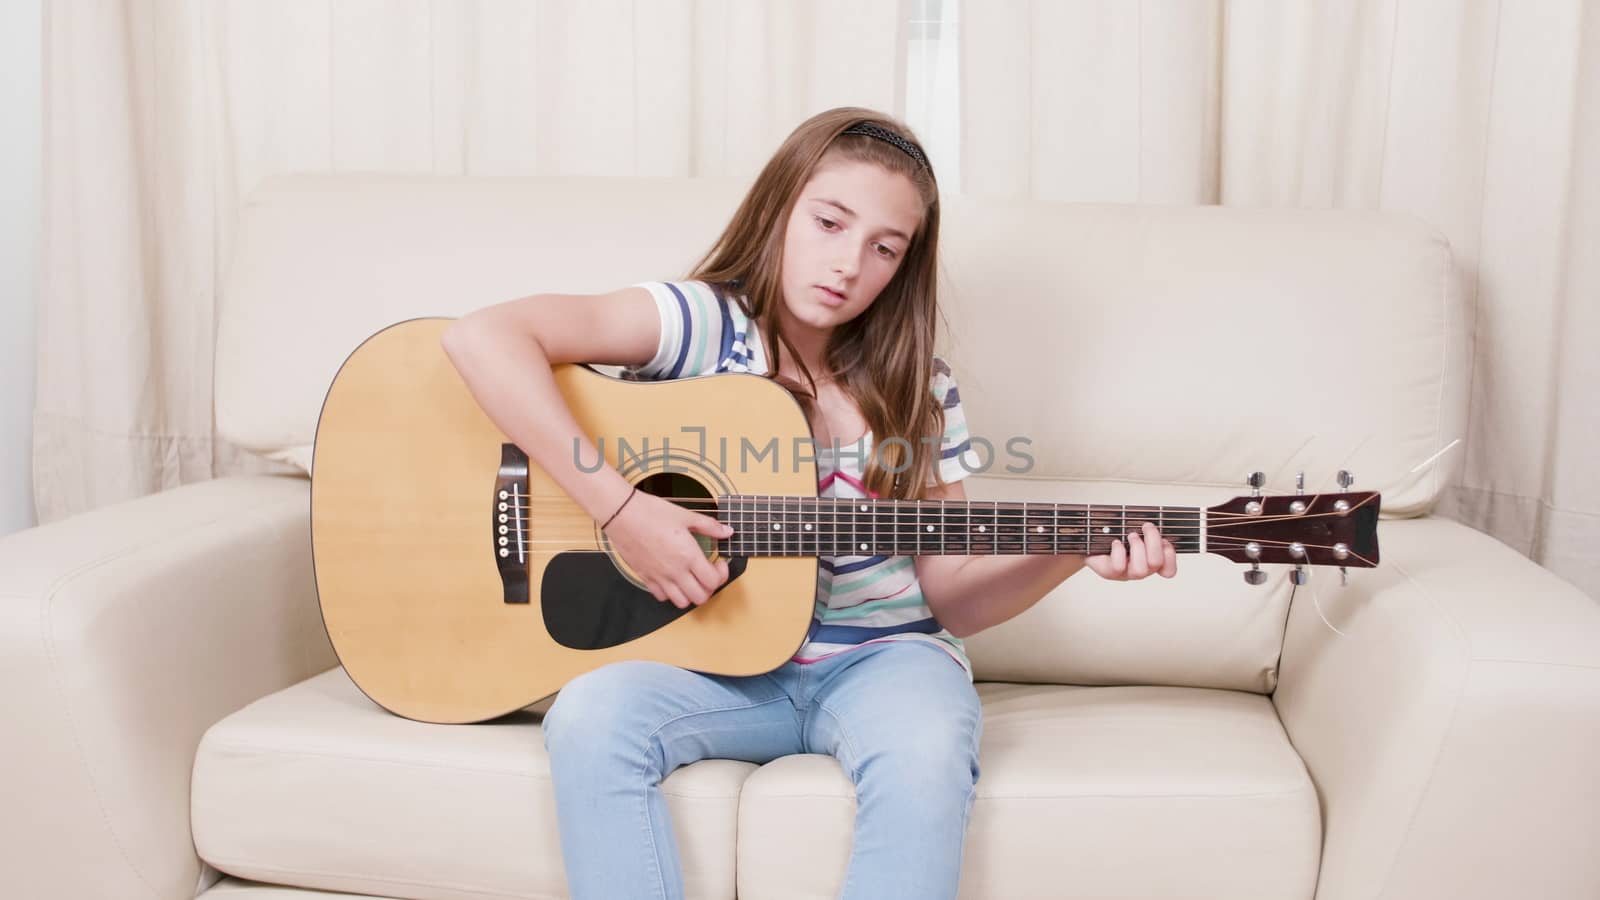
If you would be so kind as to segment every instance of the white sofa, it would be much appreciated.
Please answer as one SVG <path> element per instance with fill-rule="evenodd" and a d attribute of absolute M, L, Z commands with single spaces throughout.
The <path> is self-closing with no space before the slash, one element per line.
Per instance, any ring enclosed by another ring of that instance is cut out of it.
<path fill-rule="evenodd" d="M 964 898 L 1287 898 L 1412 900 L 1600 897 L 1600 610 L 1589 597 L 1489 537 L 1428 514 L 1462 448 L 1415 467 L 1464 432 L 1471 333 L 1445 241 L 1417 220 L 1377 213 L 980 202 L 949 197 L 943 219 L 947 342 L 975 435 L 1031 439 L 1032 472 L 973 476 L 975 497 L 1214 506 L 1244 493 L 1247 472 L 1266 471 L 1269 491 L 1330 490 L 1341 467 L 1384 495 L 1380 567 L 1351 570 L 1347 588 L 1326 568 L 1296 590 L 1280 565 L 1259 588 L 1244 584 L 1241 567 L 1215 556 L 1184 556 L 1178 579 L 1115 584 L 1082 572 L 1021 617 L 969 640 L 986 709 L 981 778 L 964 862 Z M 308 536 L 306 476 L 233 476 L 175 489 L 0 539 L 1 895 L 8 897 L 311 900 L 335 894 L 445 900 L 566 896 L 537 708 L 479 726 L 422 725 L 376 708 L 338 668 L 319 619 Z M 730 214 L 746 184 L 735 180 L 300 176 L 265 183 L 246 205 L 228 271 L 216 356 L 216 414 L 224 435 L 269 457 L 306 466 L 325 388 L 347 354 L 375 329 L 407 317 L 449 315 L 535 291 L 589 291 L 682 274 Z M 798 755 L 763 766 L 708 760 L 666 779 L 691 897 L 784 900 L 833 896 L 850 846 L 853 788 L 832 758 Z"/>

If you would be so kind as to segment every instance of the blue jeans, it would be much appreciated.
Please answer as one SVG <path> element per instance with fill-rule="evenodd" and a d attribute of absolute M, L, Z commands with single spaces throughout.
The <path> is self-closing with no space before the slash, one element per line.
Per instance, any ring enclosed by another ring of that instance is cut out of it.
<path fill-rule="evenodd" d="M 738 677 L 706 675 L 659 663 L 628 661 L 605 666 L 570 681 L 548 712 L 542 725 L 555 788 L 562 851 L 571 896 L 577 900 L 680 898 L 683 891 L 678 852 L 660 782 L 677 767 L 709 757 L 763 763 L 788 754 L 815 753 L 834 755 L 855 784 L 858 802 L 852 851 L 841 896 L 848 899 L 956 898 L 966 829 L 979 773 L 980 705 L 963 667 L 938 646 L 901 640 L 866 645 L 811 664 L 788 663 L 765 675 Z"/>

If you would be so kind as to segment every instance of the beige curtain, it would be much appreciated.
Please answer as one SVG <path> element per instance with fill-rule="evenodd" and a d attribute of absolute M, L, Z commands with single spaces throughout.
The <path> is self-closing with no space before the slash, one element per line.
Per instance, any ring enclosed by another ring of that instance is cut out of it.
<path fill-rule="evenodd" d="M 1600 4 L 1578 0 L 1471 2 L 1467 0 L 1299 0 L 1058 1 L 968 3 L 962 16 L 963 185 L 968 193 L 1084 201 L 1374 208 L 1413 214 L 1439 228 L 1450 241 L 1476 325 L 1469 425 L 1448 461 L 1457 473 L 1439 511 L 1497 537 L 1600 598 L 1600 281 Z M 1329 310 L 1329 336 L 1358 340 L 1337 330 L 1337 310 Z"/>
<path fill-rule="evenodd" d="M 57 0 L 45 6 L 45 205 L 33 480 L 40 523 L 197 480 L 244 472 L 290 470 L 230 446 L 214 433 L 211 389 L 216 297 L 241 200 L 264 176 L 298 170 L 483 174 L 752 175 L 795 124 L 823 108 L 851 104 L 903 111 L 904 0 L 543 0 L 296 0 L 87 1 Z"/>
<path fill-rule="evenodd" d="M 262 176 L 301 169 L 466 173 L 730 174 L 752 172 L 793 125 L 816 110 L 851 102 L 907 115 L 907 0 L 544 0 L 346 0 L 82 3 L 57 0 L 46 7 L 45 222 L 34 484 L 40 522 L 198 479 L 274 468 L 214 437 L 210 389 L 216 291 L 240 200 Z M 944 64 L 936 84 L 960 84 L 946 103 L 913 84 L 911 112 L 960 138 L 938 156 L 946 182 L 968 193 L 1083 201 L 1373 207 L 1415 213 L 1451 240 L 1477 324 L 1470 426 L 1450 461 L 1459 475 L 1440 511 L 1489 532 L 1600 597 L 1600 405 L 1600 269 L 1592 250 L 1600 241 L 1600 7 L 1583 1 L 1283 0 L 985 0 L 960 7 L 960 26 L 930 46 Z"/>

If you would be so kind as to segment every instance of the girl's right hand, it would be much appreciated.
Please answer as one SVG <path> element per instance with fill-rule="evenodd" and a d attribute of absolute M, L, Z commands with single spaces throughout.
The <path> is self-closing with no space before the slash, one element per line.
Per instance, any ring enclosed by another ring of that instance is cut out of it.
<path fill-rule="evenodd" d="M 703 604 L 730 576 L 725 559 L 712 563 L 692 535 L 698 534 L 715 539 L 724 539 L 732 535 L 733 529 L 708 516 L 685 509 L 667 500 L 641 491 L 614 518 L 605 531 L 622 558 L 657 600 L 670 602 L 682 609 Z"/>

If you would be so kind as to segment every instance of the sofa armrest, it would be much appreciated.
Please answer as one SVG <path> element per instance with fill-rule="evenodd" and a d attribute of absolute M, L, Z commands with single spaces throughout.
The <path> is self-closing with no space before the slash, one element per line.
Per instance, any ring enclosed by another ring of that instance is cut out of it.
<path fill-rule="evenodd" d="M 1322 571 L 1292 602 L 1274 700 L 1289 737 L 1307 766 L 1321 797 L 1325 836 L 1317 900 L 1364 898 L 1594 898 L 1600 894 L 1600 746 L 1600 603 L 1487 535 L 1441 518 L 1381 521 L 1382 563 L 1376 570 L 1352 570 L 1348 588 Z M 1324 615 L 1342 636 L 1323 622 L 1311 600 L 1314 586 Z"/>
<path fill-rule="evenodd" d="M 141 897 L 169 900 L 193 897 L 203 869 L 193 849 L 189 816 L 190 771 L 198 742 L 209 725 L 255 699 L 337 664 L 321 624 L 310 560 L 308 482 L 304 478 L 260 476 L 208 480 L 111 506 L 0 538 L 0 719 L 5 725 L 0 782 L 0 870 L 6 896 L 38 898 Z"/>

